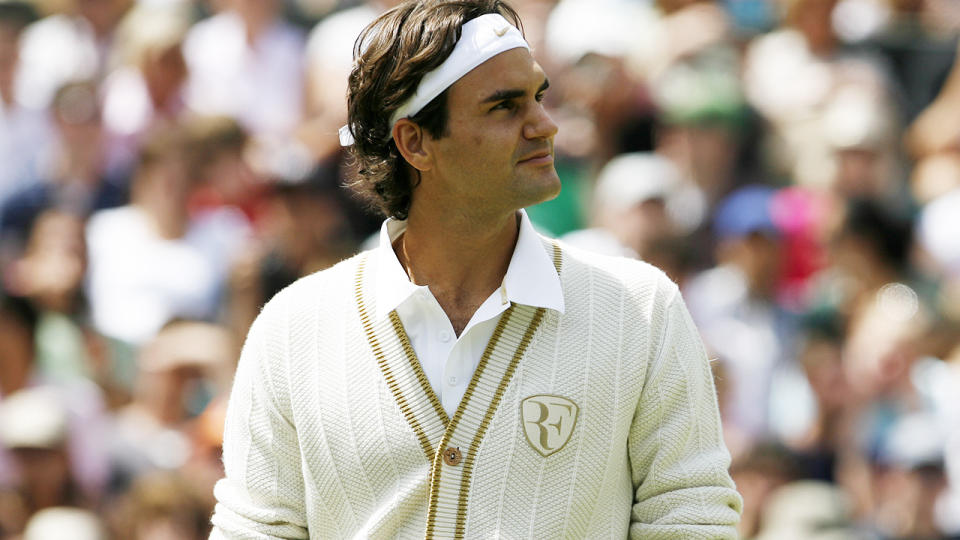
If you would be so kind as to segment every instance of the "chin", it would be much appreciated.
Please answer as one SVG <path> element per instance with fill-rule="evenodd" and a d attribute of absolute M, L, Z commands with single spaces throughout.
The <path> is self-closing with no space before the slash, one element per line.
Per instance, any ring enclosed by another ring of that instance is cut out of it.
<path fill-rule="evenodd" d="M 561 190 L 561 183 L 559 178 L 554 171 L 552 177 L 544 178 L 537 178 L 535 189 L 529 190 L 531 202 L 526 206 L 530 206 L 554 199 L 558 196 Z"/>

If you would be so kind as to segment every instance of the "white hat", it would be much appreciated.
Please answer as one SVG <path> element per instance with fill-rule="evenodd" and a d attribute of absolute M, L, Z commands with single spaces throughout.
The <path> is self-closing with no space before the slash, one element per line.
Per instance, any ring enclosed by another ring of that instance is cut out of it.
<path fill-rule="evenodd" d="M 954 276 L 960 276 L 960 216 L 960 187 L 939 197 L 928 203 L 921 213 L 919 220 L 919 242 L 933 258 L 950 274 Z"/>
<path fill-rule="evenodd" d="M 595 192 L 595 201 L 600 208 L 625 209 L 649 200 L 668 198 L 680 181 L 680 172 L 667 158 L 651 153 L 627 153 L 614 157 L 603 168 L 599 174 Z"/>
<path fill-rule="evenodd" d="M 0 441 L 9 448 L 56 448 L 63 444 L 67 431 L 67 416 L 63 405 L 51 388 L 38 387 L 21 390 L 0 401 Z"/>
<path fill-rule="evenodd" d="M 777 489 L 770 495 L 762 516 L 763 528 L 757 536 L 757 540 L 853 540 L 858 538 L 851 525 L 851 503 L 846 494 L 833 485 L 821 481 L 803 480 L 787 484 Z"/>
<path fill-rule="evenodd" d="M 31 517 L 26 526 L 23 536 L 23 540 L 41 540 L 64 539 L 68 538 L 72 540 L 105 540 L 107 536 L 103 525 L 96 515 L 89 511 L 77 508 L 59 507 L 52 507 L 37 512 Z"/>
<path fill-rule="evenodd" d="M 564 63 L 573 64 L 586 55 L 591 54 L 623 58 L 640 54 L 644 56 L 662 53 L 662 44 L 665 39 L 659 17 L 655 10 L 643 2 L 632 0 L 560 0 L 551 12 L 546 23 L 545 34 L 546 45 L 551 55 Z"/>

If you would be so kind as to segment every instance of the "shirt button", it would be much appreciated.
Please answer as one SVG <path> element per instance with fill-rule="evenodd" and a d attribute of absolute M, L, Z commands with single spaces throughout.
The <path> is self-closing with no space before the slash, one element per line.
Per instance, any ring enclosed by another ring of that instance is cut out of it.
<path fill-rule="evenodd" d="M 461 451 L 457 448 L 453 447 L 448 447 L 443 453 L 443 458 L 446 463 L 451 466 L 455 466 L 461 463 L 462 457 Z"/>
<path fill-rule="evenodd" d="M 451 336 L 450 332 L 446 331 L 441 331 L 439 335 L 439 339 L 443 342 L 445 343 L 450 341 L 451 337 Z"/>
<path fill-rule="evenodd" d="M 458 379 L 454 376 L 450 376 L 447 381 L 450 386 L 452 386 L 456 385 Z"/>

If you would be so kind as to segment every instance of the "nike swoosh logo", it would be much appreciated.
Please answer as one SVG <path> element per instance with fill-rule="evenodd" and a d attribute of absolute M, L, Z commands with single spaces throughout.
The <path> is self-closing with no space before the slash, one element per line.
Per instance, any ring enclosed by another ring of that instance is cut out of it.
<path fill-rule="evenodd" d="M 499 37 L 503 37 L 508 30 L 507 26 L 493 31 Z"/>

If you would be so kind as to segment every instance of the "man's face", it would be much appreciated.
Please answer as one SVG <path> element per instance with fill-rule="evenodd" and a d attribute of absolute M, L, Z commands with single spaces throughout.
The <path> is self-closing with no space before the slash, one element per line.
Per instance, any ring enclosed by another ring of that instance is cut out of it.
<path fill-rule="evenodd" d="M 447 136 L 427 141 L 434 153 L 433 173 L 438 180 L 433 186 L 423 185 L 430 197 L 441 197 L 451 210 L 459 208 L 470 215 L 476 211 L 509 212 L 553 198 L 560 192 L 560 182 L 554 166 L 553 140 L 558 128 L 544 110 L 542 100 L 548 83 L 544 72 L 526 49 L 514 49 L 498 55 L 477 67 L 450 87 L 448 97 L 449 122 Z M 420 193 L 414 193 L 414 203 Z"/>

